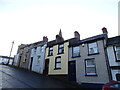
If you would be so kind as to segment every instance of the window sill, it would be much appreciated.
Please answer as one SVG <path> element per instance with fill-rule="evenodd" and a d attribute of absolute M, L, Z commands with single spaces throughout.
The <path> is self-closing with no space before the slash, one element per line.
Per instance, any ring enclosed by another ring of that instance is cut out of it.
<path fill-rule="evenodd" d="M 63 53 L 59 53 L 56 55 L 64 54 L 64 52 Z"/>
<path fill-rule="evenodd" d="M 60 70 L 62 68 L 54 68 L 54 70 Z"/>
<path fill-rule="evenodd" d="M 82 56 L 72 56 L 72 58 L 77 58 Z"/>
<path fill-rule="evenodd" d="M 120 60 L 117 60 L 116 58 L 116 62 L 120 62 Z"/>
<path fill-rule="evenodd" d="M 96 74 L 91 75 L 93 74 L 89 75 L 91 74 L 89 74 L 85 74 L 85 76 L 99 76 Z"/>
<path fill-rule="evenodd" d="M 98 52 L 98 53 L 88 54 L 88 56 L 93 55 L 101 54 Z"/>
<path fill-rule="evenodd" d="M 48 57 L 50 56 L 54 56 L 52 55 L 48 55 Z"/>

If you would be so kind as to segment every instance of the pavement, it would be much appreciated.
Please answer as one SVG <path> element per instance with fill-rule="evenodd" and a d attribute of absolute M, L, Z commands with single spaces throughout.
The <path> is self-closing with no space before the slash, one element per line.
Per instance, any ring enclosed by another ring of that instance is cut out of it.
<path fill-rule="evenodd" d="M 50 77 L 38 74 L 24 69 L 22 69 L 15 67 L 8 66 L 4 65 L 0 65 L 0 88 L 2 88 L 2 90 L 10 89 L 14 90 L 12 89 L 35 89 L 46 88 L 50 89 L 51 88 L 79 88 L 80 90 L 80 86 L 76 84 L 70 83 L 68 83 L 54 79 L 55 78 L 50 78 Z"/>

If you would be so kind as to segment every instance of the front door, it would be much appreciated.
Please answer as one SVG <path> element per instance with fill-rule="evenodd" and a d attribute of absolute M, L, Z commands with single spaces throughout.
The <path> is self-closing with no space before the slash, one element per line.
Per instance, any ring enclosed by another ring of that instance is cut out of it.
<path fill-rule="evenodd" d="M 30 69 L 31 71 L 32 69 L 33 57 L 31 57 Z"/>
<path fill-rule="evenodd" d="M 49 59 L 46 59 L 45 62 L 45 67 L 44 74 L 47 75 L 48 75 L 49 65 Z"/>
<path fill-rule="evenodd" d="M 68 76 L 69 80 L 74 81 L 76 81 L 76 61 L 69 61 L 68 66 Z"/>

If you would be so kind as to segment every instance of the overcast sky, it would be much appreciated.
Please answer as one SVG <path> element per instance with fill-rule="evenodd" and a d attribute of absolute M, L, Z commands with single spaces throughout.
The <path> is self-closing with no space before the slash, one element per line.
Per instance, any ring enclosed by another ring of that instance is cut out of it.
<path fill-rule="evenodd" d="M 102 34 L 102 30 L 101 32 L 102 27 L 106 27 L 108 29 L 108 33 L 109 37 L 113 37 L 118 35 L 118 1 L 120 0 L 0 0 L 0 34 L 0 55 L 10 56 L 9 55 L 13 39 L 15 43 L 14 42 L 13 51 L 11 56 L 13 56 L 17 53 L 18 45 L 23 44 L 28 44 L 33 43 L 39 41 L 41 41 L 43 36 L 48 36 L 49 40 L 50 41 L 55 39 L 56 34 L 58 34 L 60 29 L 62 30 L 62 33 L 65 40 L 74 37 L 74 31 L 78 31 L 80 34 L 82 39 L 96 35 L 101 34 Z"/>

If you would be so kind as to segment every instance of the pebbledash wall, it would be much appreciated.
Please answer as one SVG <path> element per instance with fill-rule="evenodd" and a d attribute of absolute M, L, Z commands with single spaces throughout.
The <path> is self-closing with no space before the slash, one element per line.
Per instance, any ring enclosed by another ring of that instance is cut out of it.
<path fill-rule="evenodd" d="M 78 83 L 95 83 L 104 84 L 109 82 L 109 75 L 107 67 L 106 59 L 104 49 L 104 39 L 99 40 L 95 39 L 97 40 L 94 39 L 93 41 L 88 39 L 88 40 L 88 42 L 82 42 L 82 43 L 79 44 L 81 45 L 77 45 L 80 47 L 80 57 L 77 57 L 71 58 L 72 56 L 72 47 L 69 48 L 69 61 L 72 60 L 70 61 L 75 60 L 76 62 L 76 79 Z M 86 71 L 86 60 L 91 60 L 89 59 L 94 59 L 96 73 L 94 74 L 87 74 Z M 98 53 L 91 55 L 89 55 L 88 50 L 88 43 L 89 42 L 95 43 L 93 42 L 96 42 L 98 46 L 98 51 L 99 49 Z"/>

